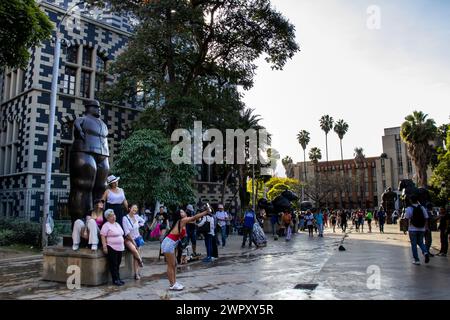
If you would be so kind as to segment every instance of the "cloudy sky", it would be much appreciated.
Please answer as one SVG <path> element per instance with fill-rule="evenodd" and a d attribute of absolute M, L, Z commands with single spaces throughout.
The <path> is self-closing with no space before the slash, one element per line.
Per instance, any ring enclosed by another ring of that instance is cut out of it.
<path fill-rule="evenodd" d="M 268 65 L 260 61 L 254 88 L 245 94 L 245 103 L 263 117 L 263 123 L 273 135 L 273 147 L 279 151 L 282 157 L 289 155 L 297 162 L 303 160 L 303 153 L 296 139 L 296 135 L 302 128 L 312 133 L 309 147 L 319 147 L 325 159 L 325 137 L 319 126 L 319 120 L 322 115 L 329 114 L 335 119 L 345 119 L 351 128 L 344 139 L 344 158 L 352 158 L 355 146 L 363 147 L 367 156 L 379 156 L 382 152 L 381 138 L 384 128 L 400 126 L 405 116 L 415 110 L 422 110 L 439 124 L 448 122 L 450 111 L 450 0 L 322 0 L 318 1 L 304 0 L 272 0 L 273 5 L 296 26 L 296 36 L 302 50 L 285 67 L 283 71 L 272 71 Z M 340 159 L 339 140 L 334 132 L 329 135 L 329 159 Z M 380 11 L 379 29 L 375 29 L 373 10 L 368 13 L 370 5 L 376 5 Z M 279 175 L 285 174 L 280 165 L 277 171 Z"/>

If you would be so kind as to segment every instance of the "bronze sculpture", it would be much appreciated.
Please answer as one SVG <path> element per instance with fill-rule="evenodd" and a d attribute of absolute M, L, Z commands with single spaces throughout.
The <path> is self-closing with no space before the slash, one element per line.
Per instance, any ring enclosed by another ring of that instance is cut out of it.
<path fill-rule="evenodd" d="M 93 200 L 101 198 L 106 188 L 106 182 L 109 172 L 109 167 L 108 129 L 106 125 L 100 118 L 100 103 L 96 100 L 92 100 L 85 103 L 85 115 L 75 120 L 74 125 L 74 142 L 71 149 L 69 162 L 70 168 L 70 186 L 69 207 L 72 223 L 78 219 L 82 218 L 93 209 Z"/>
<path fill-rule="evenodd" d="M 385 211 L 386 211 L 387 219 L 387 223 L 390 224 L 392 223 L 392 215 L 394 211 L 395 209 L 396 211 L 396 206 L 395 206 L 397 198 L 397 193 L 393 192 L 391 187 L 389 187 L 382 195 L 382 205 Z"/>

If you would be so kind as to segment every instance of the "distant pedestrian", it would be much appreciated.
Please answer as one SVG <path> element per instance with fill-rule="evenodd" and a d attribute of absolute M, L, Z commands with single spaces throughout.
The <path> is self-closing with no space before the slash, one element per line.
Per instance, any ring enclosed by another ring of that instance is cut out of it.
<path fill-rule="evenodd" d="M 347 212 L 343 211 L 341 211 L 340 214 L 340 220 L 342 232 L 345 233 L 347 228 Z"/>
<path fill-rule="evenodd" d="M 330 217 L 331 223 L 333 229 L 333 233 L 337 232 L 335 230 L 337 222 L 337 217 L 336 212 L 332 212 Z"/>
<path fill-rule="evenodd" d="M 319 237 L 323 237 L 324 227 L 324 216 L 322 212 L 322 210 L 319 210 L 315 217 L 315 219 L 319 235 Z"/>
<path fill-rule="evenodd" d="M 450 223 L 450 214 L 445 211 L 447 210 L 443 207 L 441 207 L 439 213 L 439 225 L 438 229 L 440 232 L 440 236 L 441 248 L 439 254 L 438 252 L 438 256 L 446 257 L 448 252 L 449 241 Z"/>
<path fill-rule="evenodd" d="M 314 217 L 313 213 L 309 210 L 308 210 L 306 215 L 305 216 L 306 223 L 308 230 L 309 236 L 312 237 L 314 236 L 314 229 L 313 231 L 314 225 Z"/>
<path fill-rule="evenodd" d="M 252 246 L 252 240 L 253 226 L 257 221 L 255 212 L 250 208 L 248 208 L 244 215 L 243 234 L 243 239 L 242 246 L 240 247 L 244 248 L 246 244 L 247 238 L 249 238 L 249 248 L 253 247 Z"/>
<path fill-rule="evenodd" d="M 429 263 L 430 259 L 429 253 L 424 242 L 424 236 L 425 232 L 428 227 L 428 214 L 425 208 L 424 208 L 419 204 L 417 195 L 412 195 L 410 198 L 412 205 L 407 208 L 405 214 L 405 218 L 409 220 L 409 230 L 408 228 L 412 251 L 414 259 L 413 264 L 420 265 L 420 262 L 417 249 L 418 245 L 422 251 L 422 252 L 425 257 L 425 263 Z"/>
<path fill-rule="evenodd" d="M 213 241 L 215 241 L 215 234 L 214 219 L 212 215 L 212 213 L 209 213 L 203 217 L 202 218 L 198 224 L 198 229 L 204 236 L 205 245 L 206 251 L 206 257 L 202 261 L 207 263 L 210 262 L 214 260 L 213 255 Z"/>
<path fill-rule="evenodd" d="M 188 242 L 190 242 L 191 243 L 193 256 L 196 257 L 200 255 L 197 252 L 196 248 L 197 235 L 195 222 L 191 222 L 193 223 L 188 223 L 186 226 Z M 193 205 L 189 204 L 186 208 L 186 213 L 188 217 L 192 217 L 196 214 L 195 213 Z"/>
<path fill-rule="evenodd" d="M 221 204 L 218 205 L 218 210 L 216 213 L 217 225 L 220 236 L 221 234 L 221 239 L 222 247 L 225 247 L 226 243 L 227 236 L 226 229 L 227 222 L 229 218 L 228 212 L 224 211 L 224 206 Z"/>
<path fill-rule="evenodd" d="M 372 211 L 370 211 L 368 210 L 366 215 L 366 219 L 368 224 L 369 231 L 367 232 L 371 233 L 372 231 L 372 226 L 371 224 L 373 219 L 373 215 Z"/>
<path fill-rule="evenodd" d="M 377 214 L 378 225 L 379 227 L 380 233 L 384 233 L 384 227 L 386 220 L 386 212 L 385 212 L 383 207 L 380 207 L 380 209 Z"/>
<path fill-rule="evenodd" d="M 359 211 L 357 217 L 358 221 L 358 225 L 361 229 L 362 234 L 364 231 L 364 221 L 365 217 L 363 216 L 365 216 L 364 211 L 360 210 Z"/>
<path fill-rule="evenodd" d="M 277 214 L 273 214 L 270 219 L 272 230 L 272 234 L 275 238 L 276 232 L 276 226 L 279 225 L 278 216 Z"/>
<path fill-rule="evenodd" d="M 285 211 L 282 216 L 282 221 L 285 231 L 286 241 L 290 241 L 291 239 L 292 231 L 291 227 L 292 221 L 292 216 L 290 212 L 289 211 Z"/>

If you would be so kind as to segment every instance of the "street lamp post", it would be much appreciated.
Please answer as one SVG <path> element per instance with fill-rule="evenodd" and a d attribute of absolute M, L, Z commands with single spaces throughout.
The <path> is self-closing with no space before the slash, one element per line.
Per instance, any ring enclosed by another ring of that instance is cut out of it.
<path fill-rule="evenodd" d="M 46 165 L 44 198 L 44 202 L 42 226 L 42 246 L 43 248 L 47 246 L 47 241 L 46 224 L 50 209 L 51 178 L 54 137 L 55 113 L 56 109 L 57 91 L 58 86 L 59 64 L 61 49 L 61 42 L 60 27 L 64 20 L 73 9 L 79 5 L 84 3 L 84 1 L 80 1 L 67 10 L 61 20 L 57 25 L 56 30 L 55 41 L 54 56 L 52 76 L 49 117 L 49 124 L 47 140 Z"/>

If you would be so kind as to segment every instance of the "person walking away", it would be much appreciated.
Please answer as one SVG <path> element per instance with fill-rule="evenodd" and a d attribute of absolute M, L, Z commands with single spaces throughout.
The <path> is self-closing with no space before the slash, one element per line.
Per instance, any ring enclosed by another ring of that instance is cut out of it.
<path fill-rule="evenodd" d="M 445 207 L 441 207 L 439 210 L 439 225 L 438 229 L 440 232 L 440 237 L 441 247 L 440 251 L 437 255 L 437 256 L 446 257 L 448 252 L 449 239 L 450 223 L 450 214 L 446 212 L 446 211 Z"/>
<path fill-rule="evenodd" d="M 112 281 L 114 285 L 119 286 L 123 286 L 125 283 L 120 279 L 120 275 L 119 271 L 122 258 L 122 254 L 125 249 L 124 240 L 123 236 L 124 234 L 122 227 L 116 221 L 116 215 L 112 209 L 107 209 L 104 214 L 107 221 L 102 227 L 100 234 L 101 236 L 103 247 L 103 251 L 107 258 L 109 269 L 112 277 Z"/>
<path fill-rule="evenodd" d="M 117 222 L 122 226 L 123 218 L 125 216 L 125 212 L 129 211 L 128 203 L 126 199 L 125 194 L 123 189 L 118 187 L 118 183 L 121 177 L 116 177 L 112 175 L 107 178 L 107 183 L 110 188 L 106 189 L 101 199 L 106 202 L 105 208 L 106 210 L 111 209 L 113 210 L 117 218 Z"/>
<path fill-rule="evenodd" d="M 313 237 L 314 235 L 314 229 L 313 231 L 314 225 L 314 217 L 313 213 L 309 210 L 308 209 L 306 216 L 305 215 L 306 224 L 308 229 L 309 237 Z"/>
<path fill-rule="evenodd" d="M 361 233 L 365 232 L 364 231 L 364 217 L 365 215 L 363 210 L 360 210 L 358 213 L 358 224 L 361 229 Z"/>
<path fill-rule="evenodd" d="M 213 241 L 215 241 L 215 234 L 214 219 L 212 215 L 212 213 L 209 213 L 203 217 L 200 221 L 197 226 L 200 233 L 201 232 L 204 236 L 204 238 L 206 250 L 206 256 L 202 261 L 206 263 L 213 261 L 215 259 L 213 256 Z"/>
<path fill-rule="evenodd" d="M 337 232 L 336 231 L 335 229 L 336 227 L 337 221 L 337 217 L 336 212 L 333 211 L 331 214 L 330 218 L 332 227 L 333 229 L 333 233 Z"/>
<path fill-rule="evenodd" d="M 273 214 L 270 219 L 271 222 L 272 232 L 273 237 L 275 237 L 276 233 L 276 226 L 279 225 L 278 216 L 277 214 Z"/>
<path fill-rule="evenodd" d="M 73 244 L 72 249 L 75 251 L 79 250 L 79 246 L 81 241 L 81 237 L 86 238 L 87 239 L 92 251 L 96 251 L 98 249 L 98 245 L 100 236 L 100 230 L 104 223 L 103 213 L 104 203 L 102 199 L 98 199 L 94 201 L 95 209 L 90 212 L 90 214 L 86 215 L 84 221 L 80 219 L 76 220 L 73 227 L 72 238 Z"/>
<path fill-rule="evenodd" d="M 373 213 L 371 211 L 367 211 L 366 219 L 368 224 L 369 231 L 367 232 L 372 233 L 372 225 L 371 225 L 373 218 Z"/>
<path fill-rule="evenodd" d="M 315 217 L 316 224 L 318 229 L 319 237 L 323 237 L 324 227 L 324 215 L 322 211 L 323 210 L 319 210 Z"/>
<path fill-rule="evenodd" d="M 176 270 L 177 260 L 175 254 L 175 250 L 182 238 L 186 237 L 186 225 L 189 223 L 194 222 L 200 219 L 204 216 L 208 214 L 211 210 L 208 205 L 205 211 L 196 215 L 192 217 L 188 217 L 185 211 L 181 210 L 177 210 L 172 216 L 173 220 L 172 226 L 167 235 L 161 244 L 161 252 L 165 255 L 167 264 L 167 273 L 170 285 L 169 290 L 181 291 L 185 287 L 176 281 Z"/>
<path fill-rule="evenodd" d="M 123 227 L 126 248 L 131 252 L 134 258 L 134 274 L 135 280 L 140 280 L 141 277 L 139 269 L 143 267 L 143 263 L 140 252 L 140 248 L 144 245 L 144 241 L 142 237 L 139 232 L 140 226 L 144 225 L 143 219 L 136 214 L 138 210 L 138 205 L 134 204 L 130 207 L 130 212 L 123 219 L 122 225 Z"/>
<path fill-rule="evenodd" d="M 304 212 L 300 212 L 299 217 L 299 225 L 298 227 L 299 231 L 304 231 L 305 229 L 305 217 Z"/>
<path fill-rule="evenodd" d="M 255 212 L 250 208 L 248 208 L 244 215 L 243 232 L 243 239 L 242 246 L 240 247 L 244 248 L 246 244 L 247 238 L 248 236 L 249 238 L 249 248 L 253 247 L 252 246 L 252 242 L 253 224 L 257 222 Z"/>
<path fill-rule="evenodd" d="M 291 240 L 292 231 L 291 226 L 292 220 L 292 216 L 290 212 L 289 211 L 285 211 L 282 216 L 282 222 L 285 229 L 286 242 Z"/>
<path fill-rule="evenodd" d="M 216 217 L 217 221 L 218 229 L 221 235 L 221 238 L 222 248 L 225 247 L 226 243 L 227 234 L 226 233 L 226 228 L 227 222 L 229 218 L 228 213 L 224 211 L 224 207 L 221 203 L 220 205 L 219 203 L 218 210 L 216 213 Z"/>
<path fill-rule="evenodd" d="M 193 223 L 188 223 L 186 226 L 187 233 L 188 243 L 190 242 L 192 247 L 192 252 L 194 257 L 198 257 L 199 255 L 196 250 L 196 244 L 197 236 L 196 229 L 197 227 L 194 221 Z M 193 206 L 189 204 L 186 208 L 186 213 L 188 217 L 193 217 L 195 212 Z"/>
<path fill-rule="evenodd" d="M 328 228 L 329 215 L 329 211 L 327 210 L 325 210 L 324 213 L 324 227 Z"/>
<path fill-rule="evenodd" d="M 381 207 L 377 214 L 378 225 L 379 227 L 380 233 L 384 233 L 384 227 L 386 220 L 386 212 L 385 212 L 383 207 Z"/>
<path fill-rule="evenodd" d="M 342 233 L 345 233 L 347 228 L 347 212 L 343 211 L 341 211 L 340 214 L 341 225 Z"/>
<path fill-rule="evenodd" d="M 420 262 L 417 249 L 418 245 L 422 251 L 422 252 L 425 257 L 425 263 L 429 263 L 430 259 L 429 253 L 424 242 L 424 236 L 425 232 L 428 227 L 428 214 L 425 208 L 424 208 L 419 204 L 417 195 L 412 195 L 410 198 L 412 204 L 406 208 L 405 217 L 409 222 L 409 228 L 408 228 L 412 251 L 413 257 L 414 259 L 413 264 L 420 265 Z"/>
<path fill-rule="evenodd" d="M 429 252 L 430 257 L 434 257 L 435 256 L 431 253 L 432 239 L 432 227 L 435 218 L 432 209 L 432 207 L 428 208 L 426 208 L 428 215 L 429 219 L 428 220 L 428 227 L 425 232 L 424 238 L 425 240 L 425 244 L 427 248 L 428 254 Z"/>

